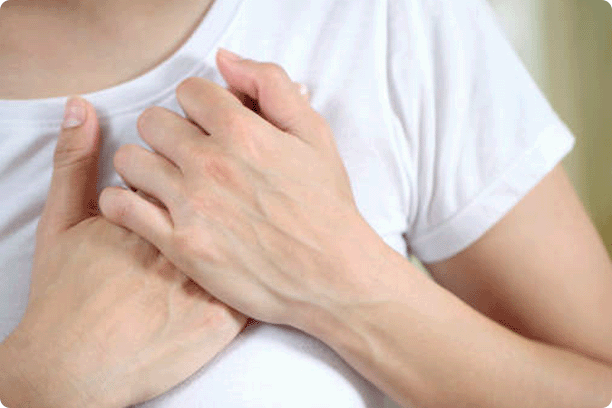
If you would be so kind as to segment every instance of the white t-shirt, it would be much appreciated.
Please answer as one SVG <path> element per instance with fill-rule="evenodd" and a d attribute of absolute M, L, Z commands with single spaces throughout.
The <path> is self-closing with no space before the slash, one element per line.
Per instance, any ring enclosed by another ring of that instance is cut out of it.
<path fill-rule="evenodd" d="M 159 105 L 184 115 L 175 98 L 175 88 L 185 78 L 197 75 L 227 86 L 216 68 L 215 53 L 222 46 L 254 60 L 275 62 L 284 67 L 293 80 L 307 85 L 312 93 L 312 105 L 331 125 L 361 213 L 388 245 L 406 256 L 408 243 L 412 253 L 425 263 L 447 259 L 469 246 L 495 224 L 572 149 L 575 138 L 555 114 L 500 31 L 491 10 L 484 0 L 382 0 L 360 1 L 324 0 L 298 1 L 264 0 L 216 0 L 205 19 L 184 45 L 165 62 L 140 77 L 111 88 L 84 95 L 98 110 L 102 130 L 101 187 L 123 184 L 112 167 L 112 155 L 122 143 L 144 144 L 137 133 L 136 118 L 147 107 Z M 247 329 L 222 353 L 190 379 L 144 407 L 309 407 L 382 407 L 382 394 L 342 361 L 331 349 L 312 337 L 288 327 L 263 324 Z M 0 340 L 15 328 L 25 310 L 35 241 L 35 229 L 45 201 L 52 172 L 52 159 L 66 97 L 31 100 L 0 100 Z"/>

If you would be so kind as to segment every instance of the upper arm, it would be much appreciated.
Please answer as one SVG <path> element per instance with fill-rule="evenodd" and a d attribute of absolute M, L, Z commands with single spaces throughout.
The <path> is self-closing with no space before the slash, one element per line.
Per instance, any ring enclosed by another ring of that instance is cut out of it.
<path fill-rule="evenodd" d="M 451 291 L 464 301 L 490 318 L 527 337 L 575 350 L 584 355 L 612 364 L 612 264 L 601 239 L 586 213 L 562 166 L 558 165 L 498 223 L 468 248 L 450 259 L 425 265 L 436 282 Z"/>
<path fill-rule="evenodd" d="M 467 0 L 463 2 L 399 1 L 390 14 L 397 23 L 389 38 L 394 53 L 389 53 L 388 74 L 394 105 L 407 142 L 403 144 L 405 185 L 410 202 L 405 237 L 412 253 L 422 260 L 435 280 L 476 309 L 522 335 L 567 348 L 612 363 L 612 266 L 602 242 L 560 165 L 550 171 L 573 147 L 574 138 L 547 101 L 504 36 L 486 0 Z M 549 172 L 536 187 L 532 187 L 545 172 Z M 417 30 L 412 36 L 406 27 Z M 525 196 L 517 205 L 515 198 Z"/>

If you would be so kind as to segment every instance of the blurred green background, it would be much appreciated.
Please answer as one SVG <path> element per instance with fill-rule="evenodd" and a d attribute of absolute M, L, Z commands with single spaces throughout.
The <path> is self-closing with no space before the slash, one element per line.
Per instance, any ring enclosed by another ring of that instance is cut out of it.
<path fill-rule="evenodd" d="M 564 160 L 564 165 L 580 197 L 606 245 L 608 252 L 612 255 L 612 114 L 612 7 L 603 0 L 490 0 L 504 29 L 524 63 L 561 118 L 573 132 L 577 140 L 575 148 Z"/>
<path fill-rule="evenodd" d="M 489 0 L 497 15 L 498 20 L 527 68 L 554 108 L 576 137 L 576 144 L 573 151 L 565 158 L 563 164 L 586 209 L 603 239 L 608 251 L 612 257 L 612 7 L 603 0 Z M 385 408 L 399 407 L 388 400 Z"/>

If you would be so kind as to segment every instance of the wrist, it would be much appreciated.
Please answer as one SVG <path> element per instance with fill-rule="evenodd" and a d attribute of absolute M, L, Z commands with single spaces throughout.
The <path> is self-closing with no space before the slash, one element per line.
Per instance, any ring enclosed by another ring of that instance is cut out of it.
<path fill-rule="evenodd" d="M 340 260 L 333 273 L 336 278 L 343 277 L 344 283 L 330 295 L 321 297 L 307 308 L 295 308 L 300 314 L 300 329 L 322 341 L 332 347 L 352 348 L 361 342 L 365 348 L 367 341 L 364 337 L 368 327 L 365 317 L 372 308 L 403 298 L 414 279 L 426 279 L 409 260 L 389 246 L 361 216 L 350 225 L 349 231 L 332 244 L 336 259 Z"/>

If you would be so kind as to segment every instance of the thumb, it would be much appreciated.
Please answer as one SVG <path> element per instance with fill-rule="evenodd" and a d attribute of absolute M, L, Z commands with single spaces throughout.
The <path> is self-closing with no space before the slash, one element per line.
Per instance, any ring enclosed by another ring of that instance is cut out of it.
<path fill-rule="evenodd" d="M 293 82 L 283 68 L 275 64 L 269 63 L 262 63 L 247 59 L 243 59 L 224 49 L 220 49 L 217 55 L 217 63 L 221 74 L 229 85 L 230 91 L 236 95 L 245 95 L 257 101 L 259 108 L 259 113 L 264 119 L 280 129 L 296 136 L 308 142 L 313 141 L 319 135 L 315 128 L 323 119 L 311 108 L 309 100 L 300 93 L 300 87 Z"/>
<path fill-rule="evenodd" d="M 100 149 L 99 132 L 99 125 L 95 109 L 90 103 L 79 97 L 72 97 L 67 102 L 62 129 L 57 142 L 54 154 L 53 173 L 49 192 L 39 226 L 39 231 L 47 235 L 56 235 L 70 228 L 85 219 L 100 214 L 97 205 L 98 159 Z"/>

